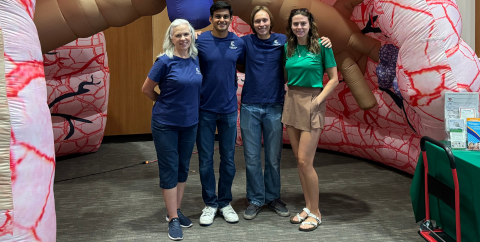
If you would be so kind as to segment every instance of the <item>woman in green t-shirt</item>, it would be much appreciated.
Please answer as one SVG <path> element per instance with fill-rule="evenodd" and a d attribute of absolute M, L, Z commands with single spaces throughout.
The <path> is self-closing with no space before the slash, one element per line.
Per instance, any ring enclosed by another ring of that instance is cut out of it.
<path fill-rule="evenodd" d="M 326 48 L 319 43 L 319 37 L 313 15 L 306 9 L 294 9 L 289 16 L 287 30 L 287 42 L 285 46 L 285 66 L 288 90 L 286 95 L 282 121 L 286 126 L 291 145 L 296 158 L 299 171 L 299 175 L 306 203 L 306 206 L 303 211 L 290 219 L 291 223 L 297 224 L 301 223 L 300 231 L 314 231 L 321 222 L 321 215 L 318 207 L 319 195 L 318 177 L 313 166 L 313 162 L 320 135 L 324 125 L 326 106 L 326 100 L 338 84 L 337 68 L 332 49 Z M 322 80 L 325 71 L 330 79 L 324 88 Z"/>

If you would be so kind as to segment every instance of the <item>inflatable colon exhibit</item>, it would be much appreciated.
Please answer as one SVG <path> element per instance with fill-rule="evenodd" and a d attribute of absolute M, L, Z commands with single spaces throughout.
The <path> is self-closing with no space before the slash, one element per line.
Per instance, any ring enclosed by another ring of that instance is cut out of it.
<path fill-rule="evenodd" d="M 421 136 L 430 136 L 439 140 L 443 139 L 444 122 L 443 117 L 444 93 L 448 91 L 460 91 L 479 92 L 480 80 L 480 63 L 474 52 L 461 38 L 461 19 L 458 8 L 453 0 L 437 1 L 413 0 L 391 1 L 369 0 L 362 1 L 354 0 L 325 1 L 313 0 L 310 5 L 294 7 L 308 7 L 315 16 L 319 16 L 327 8 L 321 6 L 332 5 L 338 12 L 350 17 L 345 19 L 355 24 L 364 35 L 381 42 L 381 47 L 372 54 L 379 57 L 377 62 L 369 58 L 356 64 L 365 72 L 363 76 L 374 95 L 377 105 L 369 110 L 361 110 L 350 90 L 339 74 L 341 82 L 327 102 L 326 124 L 321 136 L 318 147 L 362 157 L 382 163 L 410 173 L 414 172 L 420 151 L 419 144 Z M 334 49 L 342 44 L 342 30 L 337 30 L 327 36 L 332 40 Z M 232 30 L 241 36 L 245 32 L 245 25 L 235 23 L 241 21 L 233 19 Z M 337 24 L 317 17 L 317 24 L 321 34 L 323 29 Z M 284 135 L 284 143 L 290 143 L 285 130 Z M 328 81 L 328 77 L 324 76 L 324 82 Z M 343 63 L 337 59 L 338 66 Z M 344 6 L 356 6 L 350 9 Z M 364 52 L 372 50 L 367 48 Z"/>
<path fill-rule="evenodd" d="M 353 24 L 367 36 L 370 43 L 380 42 L 382 47 L 364 50 L 378 56 L 379 62 L 364 57 L 356 63 L 362 72 L 362 77 L 375 98 L 376 107 L 361 109 L 345 82 L 341 83 L 327 102 L 327 124 L 320 139 L 319 147 L 342 152 L 378 161 L 413 174 L 419 153 L 419 137 L 426 135 L 442 140 L 443 126 L 443 99 L 445 91 L 462 91 L 479 92 L 480 79 L 480 63 L 471 48 L 461 40 L 461 18 L 454 0 L 433 1 L 421 0 L 362 0 L 250 1 L 231 0 L 235 12 L 248 12 L 248 3 L 271 5 L 277 20 L 283 19 L 280 15 L 287 13 L 294 7 L 308 7 L 318 17 L 322 10 L 334 8 L 343 15 L 343 20 Z M 100 94 L 97 98 L 108 94 L 107 73 L 79 77 L 54 91 L 54 74 L 51 81 L 52 89 L 48 98 L 42 53 L 47 53 L 79 38 L 87 38 L 112 26 L 123 26 L 142 16 L 159 13 L 166 6 L 166 1 L 137 0 L 127 4 L 128 1 L 112 1 L 105 5 L 98 5 L 93 1 L 79 1 L 81 8 L 71 8 L 67 5 L 78 1 L 41 0 L 35 1 L 6 0 L 0 2 L 0 62 L 0 127 L 0 235 L 0 241 L 55 241 L 56 222 L 53 195 L 53 181 L 55 169 L 55 151 L 50 112 L 62 114 L 62 105 L 71 100 L 91 102 L 91 96 L 65 97 L 87 90 Z M 69 68 L 77 68 L 76 62 L 85 64 L 83 57 L 77 60 L 73 54 L 84 48 L 77 41 L 70 54 L 73 58 L 68 60 L 61 56 L 46 56 L 46 63 L 62 60 L 66 69 L 62 71 L 53 65 L 48 73 L 68 73 Z M 74 122 L 80 126 L 72 135 L 69 123 L 67 132 L 66 118 L 58 128 L 64 132 L 59 141 L 76 137 L 75 132 L 85 130 L 88 122 Z M 329 36 L 335 48 L 348 46 L 341 28 L 336 28 Z M 326 26 L 336 26 L 336 23 L 317 17 L 320 32 Z M 245 34 L 246 24 L 232 24 L 234 31 Z M 355 46 L 355 55 L 367 56 L 357 50 L 359 46 Z M 68 114 L 77 117 L 88 120 L 78 113 Z M 103 106 L 94 104 L 101 114 Z M 122 18 L 113 13 L 126 14 Z M 365 40 L 359 33 L 355 32 L 357 37 Z M 96 49 L 85 50 L 96 54 Z M 77 152 L 74 148 L 65 148 L 70 151 Z M 100 69 L 100 58 L 97 63 Z"/>
<path fill-rule="evenodd" d="M 380 62 L 368 61 L 365 76 L 377 99 L 378 107 L 368 111 L 360 111 L 352 105 L 345 105 L 348 101 L 348 97 L 342 98 L 341 90 L 337 90 L 339 96 L 344 105 L 340 107 L 333 102 L 329 103 L 329 123 L 334 124 L 325 130 L 320 143 L 322 147 L 356 155 L 381 162 L 413 174 L 419 154 L 419 139 L 423 136 L 429 136 L 438 140 L 444 139 L 444 93 L 449 91 L 458 92 L 466 91 L 479 93 L 480 77 L 480 62 L 473 50 L 461 39 L 461 18 L 458 8 L 453 0 L 437 1 L 414 0 L 392 1 L 367 0 L 356 7 L 352 13 L 351 19 L 368 35 L 382 42 L 382 46 L 379 52 Z M 335 132 L 341 139 L 334 137 Z"/>
<path fill-rule="evenodd" d="M 53 128 L 55 143 L 55 154 L 59 156 L 76 153 L 87 153 L 97 151 L 101 144 L 104 133 L 107 115 L 109 72 L 104 34 L 101 32 L 91 37 L 78 39 L 64 46 L 51 51 L 44 55 L 44 62 L 48 96 L 48 102 L 52 117 Z"/>

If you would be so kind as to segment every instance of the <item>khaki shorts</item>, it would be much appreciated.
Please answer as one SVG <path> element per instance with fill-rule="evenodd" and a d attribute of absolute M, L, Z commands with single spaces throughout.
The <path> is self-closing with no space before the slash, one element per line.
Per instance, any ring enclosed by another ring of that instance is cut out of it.
<path fill-rule="evenodd" d="M 323 89 L 321 88 L 311 88 L 305 87 L 289 86 L 288 89 L 285 100 L 282 118 L 282 123 L 304 131 L 309 131 L 312 129 L 324 128 L 326 105 L 326 101 L 323 102 L 316 108 L 312 101 L 320 94 Z"/>

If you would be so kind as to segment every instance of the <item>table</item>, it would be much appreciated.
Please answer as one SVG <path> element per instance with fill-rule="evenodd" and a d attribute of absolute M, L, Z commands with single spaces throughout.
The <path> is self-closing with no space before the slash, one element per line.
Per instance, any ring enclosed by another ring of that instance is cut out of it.
<path fill-rule="evenodd" d="M 455 158 L 458 176 L 460 195 L 460 213 L 462 242 L 469 241 L 476 241 L 480 242 L 480 151 L 452 150 Z M 454 187 L 451 169 L 449 163 L 446 153 L 443 149 L 426 141 L 426 147 L 429 170 L 429 174 L 443 182 L 451 188 Z M 422 221 L 425 217 L 424 172 L 424 166 L 422 154 L 420 155 L 410 190 L 411 199 L 416 222 Z M 430 217 L 437 222 L 437 226 L 442 227 L 447 234 L 453 238 L 456 238 L 455 227 L 455 210 L 451 208 L 442 201 L 434 196 L 430 195 Z"/>

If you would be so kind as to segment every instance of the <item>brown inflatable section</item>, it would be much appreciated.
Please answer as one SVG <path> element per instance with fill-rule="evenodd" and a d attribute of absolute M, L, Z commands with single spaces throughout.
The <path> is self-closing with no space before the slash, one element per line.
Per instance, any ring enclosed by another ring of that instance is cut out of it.
<path fill-rule="evenodd" d="M 34 21 L 37 28 L 42 49 L 43 54 L 73 41 L 79 38 L 89 37 L 110 27 L 119 27 L 124 26 L 134 21 L 143 16 L 150 16 L 160 13 L 166 6 L 166 0 L 37 0 Z"/>
<path fill-rule="evenodd" d="M 377 103 L 372 91 L 363 77 L 368 57 L 374 61 L 379 62 L 378 52 L 381 46 L 380 42 L 363 34 L 359 28 L 350 18 L 352 12 L 355 6 L 363 2 L 360 0 L 338 0 L 333 7 L 318 0 L 229 0 L 235 14 L 247 22 L 254 6 L 259 5 L 267 6 L 274 16 L 276 24 L 272 31 L 285 34 L 287 19 L 292 9 L 299 8 L 307 8 L 315 16 L 320 36 L 325 36 L 331 39 L 336 60 L 340 71 L 353 96 L 361 109 L 366 110 L 373 108 Z M 165 0 L 38 0 L 34 18 L 38 31 L 43 53 L 50 51 L 66 44 L 80 37 L 88 37 L 110 27 L 118 27 L 126 25 L 143 16 L 154 15 L 162 11 L 166 5 Z"/>

